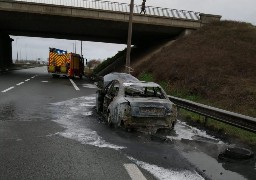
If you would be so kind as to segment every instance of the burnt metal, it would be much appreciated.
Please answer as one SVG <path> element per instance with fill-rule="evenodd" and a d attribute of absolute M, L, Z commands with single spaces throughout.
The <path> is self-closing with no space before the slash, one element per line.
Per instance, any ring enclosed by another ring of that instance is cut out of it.
<path fill-rule="evenodd" d="M 102 113 L 109 125 L 120 126 L 125 127 L 123 128 L 140 130 L 143 129 L 153 134 L 157 132 L 159 128 L 160 129 L 165 129 L 172 130 L 176 122 L 177 118 L 177 109 L 175 105 L 168 99 L 168 97 L 162 88 L 158 84 L 151 82 L 142 82 L 137 79 L 129 74 L 123 73 L 112 73 L 107 75 L 103 77 L 103 82 L 98 83 L 100 88 L 97 92 L 96 103 L 97 112 Z"/>

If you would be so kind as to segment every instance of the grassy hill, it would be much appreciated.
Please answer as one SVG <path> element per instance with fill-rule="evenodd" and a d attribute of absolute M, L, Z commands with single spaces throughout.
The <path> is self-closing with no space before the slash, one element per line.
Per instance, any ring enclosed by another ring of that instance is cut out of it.
<path fill-rule="evenodd" d="M 200 29 L 187 36 L 181 38 L 167 47 L 163 47 L 161 51 L 142 63 L 132 64 L 136 76 L 150 76 L 156 81 L 164 85 L 169 94 L 193 100 L 202 103 L 251 116 L 256 117 L 256 27 L 247 23 L 228 21 L 223 21 L 206 25 Z M 138 70 L 143 69 L 143 72 Z"/>

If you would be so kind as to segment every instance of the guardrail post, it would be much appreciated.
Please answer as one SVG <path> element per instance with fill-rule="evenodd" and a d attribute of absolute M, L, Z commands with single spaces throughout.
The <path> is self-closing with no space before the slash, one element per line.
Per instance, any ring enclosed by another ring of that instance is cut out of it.
<path fill-rule="evenodd" d="M 206 126 L 208 122 L 208 117 L 206 115 L 204 118 L 204 126 Z"/>
<path fill-rule="evenodd" d="M 180 110 L 181 108 L 177 106 L 176 105 L 177 109 L 177 120 L 181 113 L 180 112 Z"/>

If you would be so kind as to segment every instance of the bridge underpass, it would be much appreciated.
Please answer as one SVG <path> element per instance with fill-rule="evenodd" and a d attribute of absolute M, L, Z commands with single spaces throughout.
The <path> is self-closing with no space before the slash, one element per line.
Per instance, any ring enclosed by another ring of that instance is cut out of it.
<path fill-rule="evenodd" d="M 0 0 L 0 22 L 3 26 L 0 27 L 0 31 L 3 36 L 9 35 L 35 37 L 55 38 L 64 39 L 114 43 L 119 43 L 126 44 L 128 27 L 129 13 L 127 9 L 128 4 L 119 4 L 123 8 L 115 9 L 107 9 L 101 3 L 101 7 L 95 3 L 95 6 L 84 4 L 65 4 L 66 1 L 62 1 L 58 4 L 49 4 L 37 3 L 43 1 L 31 0 L 24 0 L 14 1 Z M 185 31 L 190 30 L 195 30 L 201 27 L 203 24 L 213 20 L 219 20 L 220 16 L 201 14 L 188 11 L 169 10 L 166 8 L 160 9 L 163 13 L 159 13 L 159 9 L 157 7 L 158 14 L 155 13 L 154 6 L 147 10 L 152 14 L 141 15 L 137 12 L 139 8 L 136 4 L 135 8 L 133 24 L 133 33 L 132 44 L 136 45 L 146 43 L 148 44 L 161 41 L 166 39 L 171 40 L 176 38 Z M 11 47 L 8 38 L 1 38 L 1 45 L 10 50 L 2 49 L 2 56 L 0 52 L 0 58 L 4 60 L 5 65 L 9 64 L 11 56 L 10 57 Z M 176 13 L 177 17 L 174 17 L 174 12 Z M 54 1 L 46 1 L 49 2 L 56 2 Z M 90 2 L 88 1 L 80 1 L 83 2 Z M 93 2 L 97 1 L 89 1 Z"/>

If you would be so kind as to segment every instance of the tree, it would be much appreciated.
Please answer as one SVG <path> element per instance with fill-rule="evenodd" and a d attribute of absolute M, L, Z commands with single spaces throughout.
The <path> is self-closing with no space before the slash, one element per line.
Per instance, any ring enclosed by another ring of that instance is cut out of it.
<path fill-rule="evenodd" d="M 88 68 L 91 69 L 92 67 L 92 69 L 96 68 L 100 63 L 101 65 L 101 61 L 100 60 L 92 59 L 94 60 L 90 60 L 87 64 Z"/>

